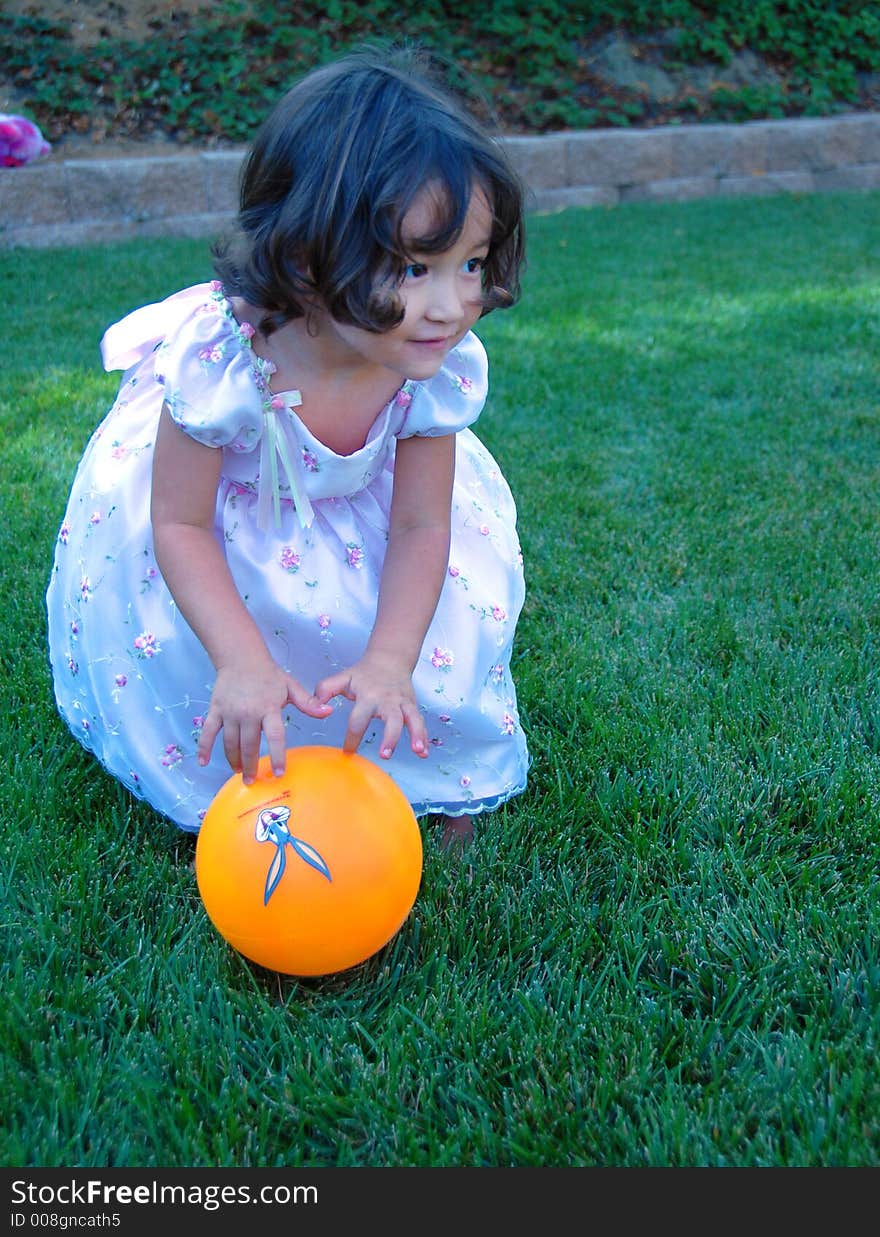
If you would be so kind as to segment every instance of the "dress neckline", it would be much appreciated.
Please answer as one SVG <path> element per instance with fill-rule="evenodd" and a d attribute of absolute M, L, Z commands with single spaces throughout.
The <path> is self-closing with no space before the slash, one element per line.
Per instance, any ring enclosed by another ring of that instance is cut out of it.
<path fill-rule="evenodd" d="M 272 361 L 257 354 L 253 348 L 252 340 L 257 331 L 251 321 L 239 319 L 223 286 L 219 281 L 213 281 L 210 288 L 220 295 L 218 299 L 236 338 L 249 357 L 253 374 L 261 393 L 282 402 L 290 418 L 295 421 L 299 430 L 324 452 L 336 459 L 350 461 L 382 441 L 384 428 L 395 405 L 408 408 L 415 385 L 414 379 L 405 379 L 378 413 L 368 428 L 363 444 L 351 452 L 343 453 L 337 452 L 312 431 L 296 410 L 302 404 L 302 392 L 298 389 L 288 389 L 278 392 L 271 390 L 270 382 L 276 368 Z"/>
<path fill-rule="evenodd" d="M 277 397 L 284 401 L 290 419 L 295 421 L 298 430 L 323 452 L 337 460 L 355 460 L 364 452 L 371 451 L 373 455 L 381 444 L 385 436 L 384 432 L 395 405 L 406 409 L 411 399 L 414 380 L 407 379 L 377 415 L 368 430 L 363 444 L 352 452 L 342 453 L 336 451 L 315 434 L 302 419 L 297 412 L 297 404 L 288 403 L 289 397 L 300 396 L 297 390 L 278 392 Z"/>

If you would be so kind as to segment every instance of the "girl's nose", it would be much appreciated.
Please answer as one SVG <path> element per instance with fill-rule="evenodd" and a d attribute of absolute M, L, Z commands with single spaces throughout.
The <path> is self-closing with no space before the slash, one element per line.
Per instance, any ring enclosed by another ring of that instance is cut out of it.
<path fill-rule="evenodd" d="M 432 282 L 431 294 L 427 307 L 427 316 L 436 321 L 456 321 L 462 314 L 462 299 L 456 281 L 452 279 L 443 279 Z"/>

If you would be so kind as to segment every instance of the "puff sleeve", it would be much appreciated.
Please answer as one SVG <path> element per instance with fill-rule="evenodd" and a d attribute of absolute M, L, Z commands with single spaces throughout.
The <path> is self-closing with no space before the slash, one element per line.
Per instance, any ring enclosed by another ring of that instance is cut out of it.
<path fill-rule="evenodd" d="M 175 422 L 190 436 L 211 447 L 227 447 L 236 452 L 251 452 L 259 442 L 263 427 L 264 395 L 249 343 L 254 329 L 236 321 L 217 281 L 184 290 L 161 302 L 142 307 L 107 330 L 101 344 L 105 369 L 141 367 L 140 382 L 152 379 L 164 388 L 164 399 Z"/>
<path fill-rule="evenodd" d="M 477 420 L 485 404 L 488 392 L 488 360 L 483 344 L 473 332 L 469 332 L 459 344 L 449 352 L 437 374 L 427 381 L 407 384 L 411 397 L 403 424 L 397 437 L 426 436 L 441 436 L 453 433 L 465 428 Z"/>

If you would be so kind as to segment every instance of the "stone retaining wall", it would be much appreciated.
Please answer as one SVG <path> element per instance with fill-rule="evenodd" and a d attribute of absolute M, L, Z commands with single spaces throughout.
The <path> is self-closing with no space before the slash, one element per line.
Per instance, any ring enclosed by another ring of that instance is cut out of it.
<path fill-rule="evenodd" d="M 857 113 L 830 118 L 751 122 L 738 125 L 671 125 L 648 129 L 590 130 L 504 140 L 527 186 L 531 211 L 553 211 L 572 206 L 608 206 L 635 200 L 687 200 L 699 197 L 880 189 L 880 113 Z M 53 247 L 164 235 L 209 236 L 222 229 L 234 212 L 242 150 L 120 158 L 97 158 L 42 161 L 16 169 L 0 169 L 0 247 Z"/>

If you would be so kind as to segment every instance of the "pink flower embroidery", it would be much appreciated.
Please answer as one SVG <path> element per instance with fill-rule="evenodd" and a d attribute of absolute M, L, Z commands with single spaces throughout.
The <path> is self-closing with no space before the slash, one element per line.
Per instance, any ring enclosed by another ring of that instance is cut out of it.
<path fill-rule="evenodd" d="M 118 688 L 122 688 L 126 686 L 128 680 L 126 674 L 117 674 L 115 677 L 115 683 Z"/>
<path fill-rule="evenodd" d="M 78 663 L 70 656 L 67 663 L 69 671 L 74 675 L 78 675 Z"/>
<path fill-rule="evenodd" d="M 102 516 L 100 511 L 96 510 L 91 514 L 89 522 L 93 525 L 97 525 L 101 522 Z"/>
<path fill-rule="evenodd" d="M 463 775 L 460 779 L 460 784 L 463 788 L 467 788 L 471 783 L 471 778 L 467 775 Z"/>
<path fill-rule="evenodd" d="M 412 396 L 410 392 L 403 388 L 397 392 L 394 403 L 398 406 L 406 408 L 411 404 Z"/>
<path fill-rule="evenodd" d="M 294 573 L 298 570 L 301 564 L 301 556 L 297 553 L 290 546 L 286 546 L 281 549 L 279 560 L 281 567 L 285 570 Z"/>
<path fill-rule="evenodd" d="M 79 628 L 78 624 L 75 620 L 70 623 L 70 630 L 72 635 L 75 636 L 79 633 Z"/>
<path fill-rule="evenodd" d="M 178 764 L 183 758 L 183 753 L 179 746 L 175 744 L 168 744 L 165 748 L 161 756 L 161 762 L 163 766 L 170 768 Z"/>
<path fill-rule="evenodd" d="M 457 566 L 449 565 L 448 572 L 449 576 L 453 578 L 457 578 L 460 574 L 460 570 Z"/>
<path fill-rule="evenodd" d="M 87 601 L 92 591 L 90 581 L 88 577 L 83 577 L 81 581 L 81 597 L 83 601 Z"/>
<path fill-rule="evenodd" d="M 501 729 L 501 733 L 507 735 L 514 735 L 516 728 L 516 723 L 514 718 L 507 712 L 505 712 Z"/>
<path fill-rule="evenodd" d="M 215 344 L 200 350 L 198 354 L 199 359 L 205 364 L 216 363 L 222 360 L 223 356 L 223 351 L 221 346 Z"/>
<path fill-rule="evenodd" d="M 126 458 L 128 454 L 128 448 L 123 444 L 116 443 L 112 448 L 111 453 L 112 458 L 119 460 Z"/>
<path fill-rule="evenodd" d="M 326 614 L 322 614 L 318 616 L 317 620 L 319 627 L 323 630 L 327 630 L 331 624 L 330 616 Z"/>
<path fill-rule="evenodd" d="M 451 719 L 450 715 L 446 714 L 439 714 L 438 719 L 441 723 L 446 724 L 450 723 Z"/>
<path fill-rule="evenodd" d="M 243 322 L 240 326 L 240 332 L 246 340 L 250 341 L 256 333 L 255 329 L 249 322 Z"/>
<path fill-rule="evenodd" d="M 355 543 L 348 543 L 346 547 L 348 565 L 353 568 L 360 569 L 363 565 L 365 558 L 363 547 Z"/>
<path fill-rule="evenodd" d="M 304 466 L 311 472 L 318 472 L 320 467 L 317 458 L 313 452 L 304 447 L 301 454 Z"/>
<path fill-rule="evenodd" d="M 65 521 L 62 525 L 59 532 L 59 539 L 61 543 L 65 545 L 68 543 L 69 533 L 69 526 Z"/>
<path fill-rule="evenodd" d="M 431 657 L 431 664 L 436 668 L 445 671 L 449 669 L 454 663 L 454 656 L 451 650 L 435 647 Z"/>
<path fill-rule="evenodd" d="M 492 679 L 495 683 L 499 683 L 502 679 L 504 675 L 504 666 L 499 663 L 494 666 L 490 672 Z"/>
<path fill-rule="evenodd" d="M 145 658 L 151 658 L 157 655 L 161 650 L 161 646 L 158 642 L 156 636 L 150 632 L 143 632 L 134 639 L 133 644 L 140 657 Z"/>
<path fill-rule="evenodd" d="M 490 530 L 489 526 L 484 524 L 485 525 L 480 526 L 479 531 L 481 535 L 486 536 L 490 535 Z"/>
<path fill-rule="evenodd" d="M 498 605 L 494 605 L 491 612 L 493 619 L 499 622 L 505 621 L 507 617 L 506 609 Z"/>
<path fill-rule="evenodd" d="M 283 399 L 280 395 L 276 394 L 272 396 L 270 403 L 271 408 L 276 412 L 281 411 L 285 408 L 285 403 Z"/>

